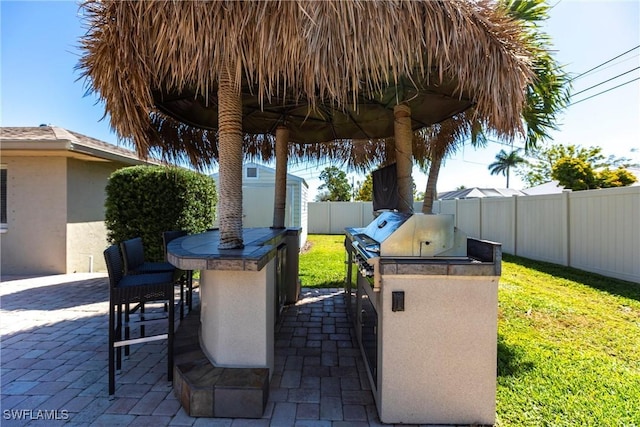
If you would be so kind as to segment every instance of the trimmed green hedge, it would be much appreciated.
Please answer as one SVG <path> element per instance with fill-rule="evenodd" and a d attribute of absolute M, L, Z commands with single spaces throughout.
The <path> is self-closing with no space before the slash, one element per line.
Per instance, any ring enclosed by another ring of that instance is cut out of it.
<path fill-rule="evenodd" d="M 111 175 L 106 188 L 105 221 L 108 232 L 107 237 L 110 244 L 119 243 L 130 238 L 141 237 L 145 248 L 145 258 L 150 261 L 159 261 L 163 259 L 162 232 L 172 230 L 185 230 L 191 233 L 202 232 L 212 227 L 215 216 L 215 208 L 217 199 L 215 181 L 210 177 L 188 170 L 175 167 L 151 166 L 134 166 L 118 170 Z"/>

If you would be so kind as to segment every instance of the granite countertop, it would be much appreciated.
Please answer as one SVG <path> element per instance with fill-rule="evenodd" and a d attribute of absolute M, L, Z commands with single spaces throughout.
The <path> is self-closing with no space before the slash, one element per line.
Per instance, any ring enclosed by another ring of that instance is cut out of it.
<path fill-rule="evenodd" d="M 282 242 L 290 231 L 289 229 L 257 228 L 245 228 L 243 232 L 244 249 L 228 249 L 222 250 L 218 248 L 220 237 L 218 229 L 199 234 L 184 236 L 171 241 L 167 246 L 168 261 L 178 268 L 185 270 L 239 270 L 260 271 L 276 254 L 278 245 Z"/>
<path fill-rule="evenodd" d="M 491 276 L 500 275 L 495 263 L 491 262 L 485 262 L 469 257 L 435 257 L 433 258 L 381 258 L 379 262 L 380 273 L 384 275 L 443 275 L 466 276 Z"/>

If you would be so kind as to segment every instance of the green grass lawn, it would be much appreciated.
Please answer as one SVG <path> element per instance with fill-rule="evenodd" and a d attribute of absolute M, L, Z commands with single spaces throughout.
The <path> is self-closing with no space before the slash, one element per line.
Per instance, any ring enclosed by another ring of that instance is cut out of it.
<path fill-rule="evenodd" d="M 346 273 L 344 241 L 345 235 L 308 235 L 308 243 L 310 250 L 304 251 L 300 258 L 299 276 L 303 287 L 342 287 Z"/>
<path fill-rule="evenodd" d="M 499 291 L 497 424 L 502 426 L 640 426 L 640 285 L 609 278 L 565 267 L 504 255 Z M 300 257 L 300 272 L 303 286 L 341 286 L 345 274 L 343 236 L 310 235 L 311 249 Z"/>

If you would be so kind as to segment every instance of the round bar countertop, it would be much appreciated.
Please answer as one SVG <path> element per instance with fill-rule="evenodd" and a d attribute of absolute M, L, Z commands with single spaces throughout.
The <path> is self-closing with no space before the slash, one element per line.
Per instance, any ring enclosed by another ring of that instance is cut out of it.
<path fill-rule="evenodd" d="M 290 230 L 286 228 L 276 229 L 266 228 L 247 228 L 243 229 L 244 248 L 238 249 L 226 249 L 222 250 L 218 248 L 220 237 L 219 230 L 216 229 L 199 234 L 185 236 L 172 240 L 167 247 L 167 258 L 170 263 L 182 270 L 238 270 L 259 271 L 272 259 L 276 256 L 278 246 L 283 242 Z"/>

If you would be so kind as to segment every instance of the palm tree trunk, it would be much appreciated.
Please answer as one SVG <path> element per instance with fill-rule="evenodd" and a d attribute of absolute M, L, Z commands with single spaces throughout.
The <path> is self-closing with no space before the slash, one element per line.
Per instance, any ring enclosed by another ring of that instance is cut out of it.
<path fill-rule="evenodd" d="M 276 139 L 275 143 L 276 161 L 275 183 L 274 206 L 273 228 L 284 228 L 286 199 L 286 191 L 287 157 L 288 152 L 287 148 L 289 136 L 289 130 L 284 126 L 279 126 L 276 130 Z"/>
<path fill-rule="evenodd" d="M 507 190 L 509 188 L 509 184 L 510 172 L 509 166 L 507 166 L 506 171 L 506 186 Z"/>
<path fill-rule="evenodd" d="M 243 247 L 242 230 L 242 163 L 243 159 L 242 140 L 242 105 L 240 92 L 235 82 L 234 64 L 228 62 L 226 71 L 220 74 L 218 89 L 219 146 L 219 190 L 220 194 L 219 207 L 220 240 L 218 249 L 234 249 Z"/>
<path fill-rule="evenodd" d="M 434 155 L 431 161 L 427 183 L 425 191 L 423 205 L 422 209 L 422 213 L 427 214 L 433 214 L 433 205 L 437 195 L 437 191 L 436 191 L 439 172 L 441 166 L 442 160 L 442 156 L 438 155 L 436 156 Z"/>
<path fill-rule="evenodd" d="M 411 112 L 408 106 L 403 104 L 394 106 L 394 135 L 396 154 L 397 180 L 398 184 L 399 204 L 398 209 L 400 212 L 413 213 L 412 169 L 413 165 L 412 146 L 413 134 L 411 126 Z"/>

